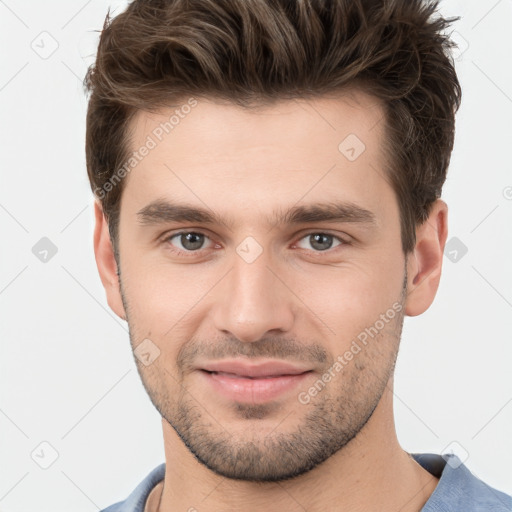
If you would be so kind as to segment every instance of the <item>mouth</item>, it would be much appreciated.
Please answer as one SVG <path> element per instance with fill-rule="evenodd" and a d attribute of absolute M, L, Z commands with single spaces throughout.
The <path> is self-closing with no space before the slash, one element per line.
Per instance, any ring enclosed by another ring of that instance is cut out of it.
<path fill-rule="evenodd" d="M 297 374 L 275 374 L 259 376 L 242 375 L 240 374 L 225 372 L 202 370 L 212 375 L 217 375 L 224 376 L 230 378 L 241 378 L 257 380 L 258 379 L 269 379 L 281 377 L 291 376 L 302 375 L 302 373 L 310 373 L 308 372 L 304 372 Z"/>
<path fill-rule="evenodd" d="M 200 369 L 209 373 L 231 375 L 242 378 L 269 378 L 288 375 L 298 375 L 311 370 L 309 366 L 287 363 L 289 362 L 274 360 L 267 360 L 256 362 L 250 362 L 238 359 L 226 360 L 210 362 L 201 365 Z"/>
<path fill-rule="evenodd" d="M 206 364 L 202 368 L 198 368 L 208 388 L 218 396 L 222 396 L 231 401 L 258 403 L 262 403 L 285 397 L 295 390 L 313 371 L 312 369 L 277 361 L 270 361 L 254 364 L 249 364 L 238 361 L 224 361 Z"/>

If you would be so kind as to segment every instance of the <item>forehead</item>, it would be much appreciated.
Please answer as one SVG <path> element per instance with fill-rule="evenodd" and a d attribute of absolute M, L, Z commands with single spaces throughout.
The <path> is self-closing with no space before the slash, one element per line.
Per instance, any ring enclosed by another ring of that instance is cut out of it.
<path fill-rule="evenodd" d="M 285 100 L 249 109 L 225 102 L 187 98 L 180 103 L 154 113 L 138 112 L 130 124 L 130 151 L 138 155 L 136 164 L 128 174 L 123 194 L 141 206 L 156 198 L 171 197 L 213 208 L 254 212 L 254 207 L 288 205 L 304 199 L 329 201 L 340 198 L 353 203 L 355 195 L 368 205 L 383 200 L 376 195 L 371 196 L 375 188 L 388 186 L 384 178 L 384 157 L 382 147 L 384 124 L 383 108 L 378 99 L 358 91 L 351 91 L 313 99 Z"/>
<path fill-rule="evenodd" d="M 259 144 L 274 145 L 289 143 L 295 146 L 306 138 L 309 143 L 301 146 L 305 149 L 313 146 L 320 139 L 325 143 L 320 146 L 324 149 L 332 148 L 334 142 L 343 140 L 346 135 L 355 134 L 367 147 L 379 138 L 384 118 L 381 100 L 360 91 L 349 90 L 318 97 L 275 101 L 270 104 L 260 104 L 246 108 L 226 101 L 220 102 L 207 99 L 184 98 L 180 101 L 156 112 L 139 111 L 130 122 L 129 129 L 131 133 L 131 150 L 135 151 L 143 144 L 148 134 L 158 145 L 195 146 L 196 152 L 189 156 L 193 158 L 220 156 L 224 154 L 224 143 L 229 144 L 234 151 L 240 147 L 246 150 Z M 331 136 L 326 138 L 328 132 Z"/>

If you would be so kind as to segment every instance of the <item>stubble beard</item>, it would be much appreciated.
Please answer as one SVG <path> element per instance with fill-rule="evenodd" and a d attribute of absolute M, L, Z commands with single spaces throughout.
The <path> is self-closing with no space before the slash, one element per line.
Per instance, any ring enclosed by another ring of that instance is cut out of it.
<path fill-rule="evenodd" d="M 148 372 L 140 362 L 136 361 L 141 380 L 153 404 L 160 414 L 173 428 L 184 444 L 199 462 L 218 475 L 232 479 L 259 482 L 277 482 L 292 479 L 313 469 L 341 450 L 362 431 L 378 405 L 394 372 L 404 317 L 403 309 L 407 276 L 405 276 L 401 299 L 402 309 L 354 358 L 330 383 L 305 406 L 297 400 L 293 406 L 298 412 L 298 419 L 292 430 L 286 427 L 286 416 L 291 412 L 283 412 L 275 403 L 261 404 L 235 403 L 229 413 L 248 422 L 248 428 L 230 432 L 229 425 L 221 415 L 215 420 L 215 411 L 195 399 L 180 381 L 178 392 L 171 398 L 168 383 L 176 388 L 175 378 L 170 379 L 165 375 L 166 369 L 160 369 L 161 373 Z M 276 356 L 281 350 L 278 344 L 266 343 L 265 353 L 269 357 Z M 269 420 L 277 427 L 263 436 L 258 422 Z M 134 347 L 134 327 L 128 319 L 132 347 Z M 332 366 L 334 359 L 330 356 L 324 364 L 326 369 Z M 255 347 L 259 342 L 243 346 Z M 126 313 L 128 304 L 123 296 Z M 274 345 L 275 349 L 266 350 Z"/>

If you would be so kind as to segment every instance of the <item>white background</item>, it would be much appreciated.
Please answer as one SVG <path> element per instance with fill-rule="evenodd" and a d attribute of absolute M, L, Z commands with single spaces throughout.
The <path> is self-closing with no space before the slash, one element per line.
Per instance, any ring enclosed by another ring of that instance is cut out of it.
<path fill-rule="evenodd" d="M 98 37 L 108 7 L 118 13 L 125 2 L 47 0 L 43 2 L 4 0 L 0 2 L 0 32 L 3 62 L 0 67 L 1 149 L 0 221 L 3 233 L 0 272 L 1 343 L 0 364 L 0 511 L 54 511 L 91 512 L 125 498 L 152 468 L 164 461 L 160 418 L 142 388 L 129 346 L 127 326 L 109 311 L 93 259 L 93 222 L 92 197 L 86 175 L 84 149 L 86 101 L 81 83 L 87 68 L 94 58 Z M 512 145 L 512 0 L 444 0 L 442 14 L 463 16 L 454 26 L 461 49 L 456 65 L 465 96 L 458 117 L 456 143 L 444 196 L 450 207 L 450 237 L 457 237 L 469 250 L 455 264 L 446 256 L 442 283 L 434 305 L 420 318 L 407 319 L 396 374 L 396 420 L 400 442 L 409 452 L 454 452 L 464 459 L 472 472 L 495 487 L 512 494 L 512 375 L 512 177 L 510 152 Z M 49 237 L 59 252 L 45 264 L 32 253 L 32 248 L 42 237 Z M 46 441 L 58 452 L 57 461 L 44 470 L 30 457 L 35 450 L 41 464 L 52 460 Z M 43 59 L 32 48 L 49 52 L 58 43 L 57 50 Z"/>

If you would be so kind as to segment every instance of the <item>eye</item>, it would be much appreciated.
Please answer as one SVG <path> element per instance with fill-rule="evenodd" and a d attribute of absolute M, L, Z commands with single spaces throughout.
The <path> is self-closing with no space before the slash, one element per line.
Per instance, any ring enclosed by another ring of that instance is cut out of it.
<path fill-rule="evenodd" d="M 183 231 L 171 234 L 164 239 L 164 243 L 171 245 L 171 250 L 179 255 L 187 255 L 195 253 L 199 253 L 202 249 L 212 248 L 215 244 L 208 236 L 202 233 L 193 231 Z M 311 232 L 300 239 L 296 246 L 302 249 L 311 250 L 312 247 L 315 252 L 326 252 L 333 248 L 350 243 L 337 236 L 328 233 L 320 232 Z M 204 245 L 209 241 L 210 243 L 209 248 Z"/>
<path fill-rule="evenodd" d="M 338 241 L 338 242 L 334 247 L 348 243 L 340 238 L 330 234 L 321 232 L 313 232 L 315 233 L 310 233 L 301 239 L 297 245 L 301 248 L 308 249 L 308 247 L 304 247 L 300 245 L 301 241 L 306 240 L 310 245 L 317 252 L 327 251 L 333 247 L 333 242 Z"/>
<path fill-rule="evenodd" d="M 201 233 L 190 231 L 192 232 L 181 232 L 170 235 L 164 240 L 174 247 L 175 247 L 175 243 L 178 243 L 177 250 L 178 253 L 185 252 L 196 252 L 204 247 L 203 246 L 205 240 L 210 240 L 207 236 Z M 172 242 L 175 238 L 176 242 Z"/>

